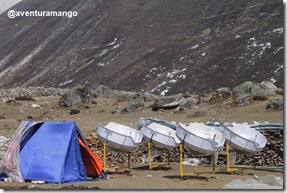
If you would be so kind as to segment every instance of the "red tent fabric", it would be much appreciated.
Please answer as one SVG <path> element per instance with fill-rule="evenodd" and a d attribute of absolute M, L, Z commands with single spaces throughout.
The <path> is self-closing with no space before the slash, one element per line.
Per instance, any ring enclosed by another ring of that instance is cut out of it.
<path fill-rule="evenodd" d="M 90 176 L 94 176 L 103 177 L 102 174 L 103 168 L 103 164 L 101 160 L 90 150 L 82 140 L 81 138 L 78 138 L 79 144 L 80 144 L 80 148 L 83 160 L 86 170 L 87 175 Z"/>

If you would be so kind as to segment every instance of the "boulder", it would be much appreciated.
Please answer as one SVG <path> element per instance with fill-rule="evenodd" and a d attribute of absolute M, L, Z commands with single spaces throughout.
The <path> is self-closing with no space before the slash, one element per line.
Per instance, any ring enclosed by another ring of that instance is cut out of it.
<path fill-rule="evenodd" d="M 115 93 L 115 91 L 111 89 L 106 86 L 102 85 L 98 86 L 95 90 L 92 91 L 92 95 L 95 97 L 110 97 L 114 95 Z"/>
<path fill-rule="evenodd" d="M 192 97 L 188 97 L 186 98 L 182 98 L 184 99 L 180 101 L 179 106 L 180 107 L 190 109 L 194 107 L 199 103 L 199 99 L 197 98 Z"/>
<path fill-rule="evenodd" d="M 254 96 L 266 96 L 264 97 L 271 96 L 275 96 L 277 95 L 275 91 L 274 90 L 269 88 L 266 86 L 262 86 L 262 84 L 258 84 L 250 81 L 248 81 L 239 85 L 232 90 L 233 100 L 234 103 L 241 105 L 247 104 L 251 102 L 252 102 Z"/>
<path fill-rule="evenodd" d="M 142 100 L 133 100 L 129 101 L 126 105 L 120 105 L 115 108 L 117 109 L 114 109 L 112 113 L 115 114 L 123 112 L 130 112 L 134 111 L 134 110 L 139 108 L 144 107 L 144 101 Z"/>
<path fill-rule="evenodd" d="M 144 93 L 132 92 L 120 91 L 117 95 L 117 96 L 118 101 L 127 101 L 138 100 L 151 101 L 156 99 L 157 97 L 156 95 L 149 93 Z"/>
<path fill-rule="evenodd" d="M 266 109 L 283 109 L 284 105 L 284 103 L 283 96 L 277 96 L 279 97 L 271 98 L 268 102 L 268 103 L 266 107 Z"/>
<path fill-rule="evenodd" d="M 160 109 L 171 109 L 176 108 L 180 105 L 178 104 L 184 103 L 185 100 L 184 99 L 181 95 L 173 95 L 175 96 L 159 97 L 156 98 L 152 107 L 152 110 L 156 111 Z"/>
<path fill-rule="evenodd" d="M 76 88 L 68 91 L 68 92 L 61 96 L 61 97 L 58 104 L 63 107 L 70 107 L 76 105 L 80 103 L 87 104 L 92 102 L 93 100 L 93 95 L 91 94 L 91 90 L 88 88 L 85 87 L 81 88 Z"/>
<path fill-rule="evenodd" d="M 222 87 L 217 89 L 213 92 L 212 97 L 214 99 L 224 99 L 224 100 L 230 97 L 231 95 L 231 90 L 227 87 Z"/>

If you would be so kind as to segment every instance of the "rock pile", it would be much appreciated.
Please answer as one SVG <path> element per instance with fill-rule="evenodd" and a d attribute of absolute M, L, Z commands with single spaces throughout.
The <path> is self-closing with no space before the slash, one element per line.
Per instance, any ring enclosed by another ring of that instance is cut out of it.
<path fill-rule="evenodd" d="M 284 161 L 283 158 L 283 152 L 284 148 L 283 139 L 284 139 L 283 134 L 283 130 L 263 130 L 259 131 L 267 138 L 267 143 L 265 147 L 262 152 L 255 154 L 255 159 L 256 165 L 261 166 L 283 166 Z M 236 163 L 240 165 L 253 165 L 253 156 L 247 155 L 237 155 L 237 158 Z"/>
<path fill-rule="evenodd" d="M 219 88 L 208 94 L 194 95 L 184 94 L 186 95 L 181 94 L 170 96 L 158 96 L 151 93 L 143 92 L 130 92 L 115 90 L 109 88 L 103 85 L 98 86 L 97 88 L 93 90 L 87 87 L 66 89 L 56 88 L 33 87 L 23 88 L 0 89 L 0 99 L 8 101 L 17 97 L 42 97 L 61 96 L 59 103 L 60 106 L 67 107 L 73 106 L 79 103 L 84 103 L 84 104 L 92 102 L 93 98 L 104 97 L 116 97 L 120 103 L 121 102 L 126 101 L 127 103 L 116 108 L 113 113 L 126 112 L 132 112 L 134 109 L 143 108 L 146 101 L 153 101 L 152 110 L 156 111 L 160 109 L 172 109 L 181 110 L 195 108 L 199 103 L 209 104 L 223 101 L 231 97 L 232 97 L 234 103 L 238 105 L 245 105 L 253 101 L 258 100 L 266 101 L 269 100 L 266 105 L 266 109 L 276 109 L 283 110 L 283 88 L 277 88 L 271 81 L 265 81 L 258 83 L 247 81 L 232 89 L 232 90 L 226 87 Z"/>
<path fill-rule="evenodd" d="M 23 96 L 38 97 L 50 97 L 55 96 L 62 95 L 68 91 L 69 89 L 51 88 L 37 87 L 33 87 L 23 88 L 17 87 L 19 88 L 4 89 L 0 89 L 0 99 L 5 100 L 15 99 L 15 97 Z"/>

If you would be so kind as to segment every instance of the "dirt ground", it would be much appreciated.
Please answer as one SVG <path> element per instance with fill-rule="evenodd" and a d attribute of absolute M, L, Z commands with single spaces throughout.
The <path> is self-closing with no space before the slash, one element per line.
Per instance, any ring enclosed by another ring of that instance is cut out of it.
<path fill-rule="evenodd" d="M 168 110 L 152 111 L 150 106 L 153 102 L 146 102 L 144 108 L 133 111 L 135 112 L 112 114 L 112 111 L 118 106 L 127 102 L 119 102 L 114 98 L 94 98 L 95 103 L 91 104 L 74 107 L 80 110 L 79 114 L 70 115 L 71 107 L 63 108 L 58 105 L 59 97 L 52 97 L 48 98 L 35 98 L 36 101 L 23 101 L 8 103 L 4 102 L 0 102 L 0 135 L 11 136 L 14 132 L 21 120 L 31 120 L 54 121 L 75 121 L 84 135 L 95 131 L 99 123 L 107 124 L 112 121 L 120 123 L 136 128 L 139 118 L 143 117 L 145 118 L 149 117 L 184 123 L 195 122 L 206 122 L 213 118 L 220 120 L 220 122 L 235 122 L 240 123 L 244 122 L 253 123 L 254 121 L 261 122 L 279 123 L 283 124 L 283 110 L 265 110 L 267 101 L 256 101 L 244 106 L 238 106 L 232 103 L 231 98 L 225 101 L 207 105 L 201 104 L 192 109 L 180 111 Z M 179 167 L 179 163 L 172 163 L 170 168 L 157 169 L 149 170 L 147 164 L 137 163 L 131 163 L 131 169 L 125 169 L 121 172 L 108 174 L 109 180 L 93 181 L 89 181 L 81 183 L 69 184 L 43 184 L 0 182 L 0 188 L 5 189 L 98 189 L 115 189 L 119 190 L 134 189 L 166 189 L 170 190 L 183 189 L 221 189 L 224 185 L 229 183 L 235 179 L 246 179 L 258 177 L 258 179 L 269 174 L 275 175 L 279 177 L 283 177 L 283 172 L 276 172 L 257 170 L 244 170 L 244 175 L 230 174 L 221 171 L 214 174 L 201 174 L 198 178 L 195 176 L 188 176 L 180 177 Z M 184 172 L 194 172 L 211 171 L 211 167 L 195 166 L 184 166 Z M 40 108 L 33 108 L 32 104 L 40 105 Z"/>
<path fill-rule="evenodd" d="M 195 189 L 202 190 L 218 190 L 223 188 L 225 184 L 227 184 L 236 179 L 240 179 L 244 181 L 248 179 L 254 179 L 259 180 L 263 177 L 271 174 L 272 175 L 283 178 L 283 172 L 278 172 L 264 171 L 260 170 L 244 169 L 242 174 L 241 172 L 228 174 L 225 166 L 220 166 L 216 167 L 215 174 L 212 173 L 212 167 L 204 166 L 192 166 L 184 165 L 183 168 L 185 174 L 182 178 L 180 175 L 180 168 L 178 163 L 171 163 L 170 167 L 155 168 L 150 170 L 147 164 L 133 163 L 130 169 L 126 168 L 122 168 L 117 172 L 108 172 L 108 180 L 95 181 L 91 180 L 86 182 L 75 183 L 71 185 L 63 184 L 41 184 L 27 183 L 5 182 L 0 182 L 0 187 L 5 190 L 14 189 L 27 189 L 31 190 L 36 189 L 50 189 L 54 190 L 56 189 L 61 190 L 74 189 L 93 189 L 116 190 L 191 190 Z M 192 174 L 188 174 L 195 172 L 211 172 L 209 173 L 199 174 L 199 176 Z"/>

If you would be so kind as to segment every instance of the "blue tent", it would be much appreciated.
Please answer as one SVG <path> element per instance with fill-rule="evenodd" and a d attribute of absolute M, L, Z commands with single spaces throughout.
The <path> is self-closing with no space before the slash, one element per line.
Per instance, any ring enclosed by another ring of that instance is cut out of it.
<path fill-rule="evenodd" d="M 79 144 L 79 140 L 84 140 L 77 126 L 74 122 L 44 122 L 30 126 L 34 122 L 29 122 L 24 129 L 28 129 L 21 139 L 20 144 L 19 165 L 22 176 L 25 181 L 34 180 L 39 180 L 44 181 L 47 183 L 70 183 L 82 181 L 86 181 L 87 173 L 81 151 L 83 148 Z"/>

